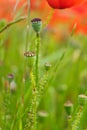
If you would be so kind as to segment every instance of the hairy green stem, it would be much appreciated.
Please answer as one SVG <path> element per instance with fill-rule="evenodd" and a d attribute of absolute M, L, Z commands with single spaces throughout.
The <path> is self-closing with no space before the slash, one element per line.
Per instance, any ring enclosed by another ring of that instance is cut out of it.
<path fill-rule="evenodd" d="M 80 120 L 82 116 L 82 111 L 83 113 L 82 107 L 80 107 L 78 112 L 76 116 L 76 118 L 72 127 L 72 130 L 77 130 L 80 122 Z"/>
<path fill-rule="evenodd" d="M 68 116 L 68 126 L 67 130 L 70 130 L 71 128 L 71 123 L 72 117 L 70 116 Z"/>
<path fill-rule="evenodd" d="M 37 92 L 35 88 L 33 90 L 33 103 L 32 101 L 33 105 L 33 125 L 32 130 L 36 130 L 37 120 Z"/>
<path fill-rule="evenodd" d="M 39 52 L 40 40 L 40 36 L 38 32 L 36 35 L 36 60 L 35 65 L 36 69 L 35 67 L 36 71 L 35 69 L 36 73 L 35 71 L 36 81 L 36 88 L 38 88 L 38 86 L 39 82 L 38 84 L 39 78 L 39 74 L 38 70 L 39 66 L 38 68 L 39 60 Z"/>
<path fill-rule="evenodd" d="M 36 124 L 37 126 L 37 92 L 39 85 L 39 74 L 38 70 L 39 58 L 39 50 L 40 40 L 40 36 L 38 32 L 36 35 L 36 54 L 35 67 L 35 87 L 33 87 L 33 103 L 32 101 L 33 105 L 33 130 L 36 130 L 37 129 Z"/>

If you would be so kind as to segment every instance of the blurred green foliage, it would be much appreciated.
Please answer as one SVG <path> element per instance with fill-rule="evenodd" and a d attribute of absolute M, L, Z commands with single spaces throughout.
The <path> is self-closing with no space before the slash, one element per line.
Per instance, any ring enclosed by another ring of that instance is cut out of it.
<path fill-rule="evenodd" d="M 68 118 L 64 108 L 64 103 L 69 100 L 70 101 L 74 104 L 74 108 L 72 121 L 72 125 L 76 117 L 76 114 L 78 110 L 79 105 L 78 104 L 78 95 L 81 94 L 87 94 L 87 37 L 83 35 L 79 35 L 75 34 L 71 37 L 72 36 L 68 36 L 65 40 L 61 40 L 55 39 L 52 35 L 51 31 L 47 28 L 45 31 L 44 27 L 41 34 L 40 57 L 40 67 L 39 65 L 40 73 L 41 78 L 44 74 L 44 66 L 45 62 L 50 62 L 52 65 L 48 75 L 48 83 L 43 96 L 41 99 L 40 106 L 39 104 L 37 115 L 38 113 L 38 130 L 64 130 L 68 129 Z M 13 26 L 7 29 L 4 33 L 0 34 L 0 126 L 1 130 L 24 130 L 25 123 L 26 119 L 26 114 L 25 114 L 27 109 L 30 105 L 31 99 L 31 83 L 29 75 L 29 69 L 28 67 L 27 72 L 25 84 L 24 88 L 23 86 L 23 78 L 25 70 L 24 69 L 26 60 L 24 56 L 25 49 L 26 35 L 26 24 L 27 23 L 23 22 L 22 23 L 13 25 Z M 81 117 L 78 130 L 86 130 L 87 128 L 87 105 L 85 105 L 83 111 L 82 117 Z M 35 51 L 35 35 L 30 26 L 29 43 L 29 50 L 34 51 Z M 9 88 L 7 76 L 7 75 L 11 73 L 14 74 L 14 79 L 16 86 L 16 90 L 11 91 Z M 24 100 L 24 106 L 22 109 L 22 104 Z M 22 99 L 22 96 L 24 96 L 24 99 Z"/>

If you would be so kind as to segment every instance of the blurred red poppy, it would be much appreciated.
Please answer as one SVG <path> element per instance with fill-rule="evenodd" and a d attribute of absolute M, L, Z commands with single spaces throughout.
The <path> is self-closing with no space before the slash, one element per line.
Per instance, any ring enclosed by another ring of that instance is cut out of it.
<path fill-rule="evenodd" d="M 13 19 L 13 12 L 17 1 L 15 0 L 0 0 L 0 19 L 4 19 L 4 18 L 9 21 Z M 25 0 L 20 0 L 19 5 L 18 3 L 18 8 L 23 5 Z"/>
<path fill-rule="evenodd" d="M 27 5 L 27 0 L 0 0 L 0 19 L 4 19 L 4 17 L 7 21 L 11 21 L 14 17 L 15 13 L 14 15 L 14 12 L 16 6 L 16 11 L 21 10 L 19 9 L 23 9 L 23 13 L 26 13 Z M 38 2 L 35 0 L 31 0 L 31 4 L 30 7 L 31 5 L 31 10 L 37 9 L 39 4 L 40 4 L 40 1 L 38 0 Z"/>
<path fill-rule="evenodd" d="M 86 0 L 47 0 L 49 4 L 52 8 L 58 9 L 62 9 L 71 7 L 79 4 L 85 1 Z"/>
<path fill-rule="evenodd" d="M 64 28 L 72 30 L 74 24 L 75 25 L 76 23 L 76 27 L 75 31 L 79 33 L 82 33 L 87 34 L 87 19 L 86 21 L 87 15 L 87 0 L 83 0 L 82 2 L 80 1 L 78 1 L 82 3 L 77 6 L 74 6 L 74 7 L 63 10 L 54 10 L 54 12 L 49 23 L 49 27 L 54 29 L 58 32 L 60 29 L 61 28 L 65 27 Z M 49 9 L 47 4 L 45 4 L 45 11 L 47 7 L 49 11 L 50 10 L 52 9 L 50 7 Z M 64 30 L 66 29 L 61 29 Z"/>
<path fill-rule="evenodd" d="M 76 31 L 79 32 L 83 32 L 87 34 L 87 19 L 86 21 L 87 15 L 87 2 L 83 3 L 85 4 L 80 4 L 81 5 L 71 8 L 70 8 L 63 10 L 54 10 L 53 16 L 52 14 L 52 10 L 49 5 L 48 6 L 47 0 L 31 0 L 31 14 L 32 12 L 31 16 L 36 16 L 36 15 L 40 16 L 43 20 L 45 23 L 46 21 L 46 26 L 48 23 L 48 25 L 51 29 L 55 29 L 56 31 L 60 31 L 59 29 L 64 27 L 65 29 L 65 26 L 68 30 L 70 28 L 71 30 L 72 25 L 76 23 L 77 24 Z M 14 13 L 13 13 L 16 3 L 17 0 L 0 0 L 0 19 L 4 19 L 3 18 L 9 21 L 11 21 L 14 17 Z M 26 0 L 19 0 L 18 7 L 17 5 L 17 10 L 21 8 L 25 5 L 25 9 L 26 8 L 27 2 Z M 73 1 L 71 0 L 60 0 L 62 1 L 61 4 L 62 6 L 59 8 L 67 7 L 62 5 L 64 4 L 67 5 L 67 3 L 71 2 L 69 1 Z M 79 4 L 81 2 L 81 3 L 85 1 L 86 0 L 73 0 L 75 2 L 75 4 Z M 26 16 L 25 10 L 24 13 Z M 55 1 L 57 0 L 53 0 L 53 2 Z M 65 3 L 64 1 L 65 1 L 67 2 Z M 43 13 L 42 11 L 43 9 Z M 63 30 L 65 30 L 64 28 Z M 60 26 L 61 25 L 63 26 Z"/>

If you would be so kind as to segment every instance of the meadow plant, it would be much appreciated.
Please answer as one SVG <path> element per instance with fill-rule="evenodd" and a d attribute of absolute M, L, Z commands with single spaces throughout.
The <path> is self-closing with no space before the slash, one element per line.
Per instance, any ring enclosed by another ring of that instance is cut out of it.
<path fill-rule="evenodd" d="M 87 45 L 85 44 L 82 45 L 82 42 L 85 42 L 87 39 L 83 36 L 76 39 L 77 36 L 75 34 L 76 24 L 73 28 L 71 35 L 69 35 L 68 40 L 64 41 L 63 45 L 54 44 L 56 40 L 50 38 L 53 36 L 50 33 L 49 28 L 44 34 L 43 24 L 43 20 L 40 18 L 34 17 L 36 18 L 31 19 L 30 10 L 31 5 L 30 0 L 28 0 L 28 9 L 27 16 L 21 17 L 15 19 L 11 22 L 7 23 L 5 21 L 1 21 L 0 27 L 1 27 L 0 31 L 1 39 L 7 38 L 7 40 L 2 42 L 3 43 L 0 47 L 0 53 L 1 57 L 0 62 L 0 86 L 1 84 L 0 93 L 0 130 L 59 130 L 86 130 L 87 128 L 86 119 L 87 121 L 87 89 L 86 87 L 87 73 L 85 73 L 85 77 L 83 74 L 84 70 L 87 71 L 86 65 L 87 63 Z M 66 4 L 62 3 L 58 6 L 58 1 L 47 0 L 51 7 L 55 9 L 62 8 L 72 7 L 74 4 L 78 4 L 82 2 L 82 0 L 76 1 L 78 2 L 73 1 L 70 3 L 66 2 Z M 27 24 L 21 29 L 16 27 L 18 23 L 25 20 Z M 81 48 L 77 46 L 78 42 L 77 41 L 81 42 Z M 11 46 L 9 44 L 8 35 L 11 41 Z M 5 55 L 5 61 L 2 56 Z M 12 26 L 12 30 L 8 29 Z M 5 44 L 7 48 L 4 49 Z M 5 53 L 3 52 L 7 49 L 7 51 Z M 50 18 L 46 23 L 47 25 Z M 52 9 L 52 13 L 49 15 L 52 15 L 53 11 Z M 22 30 L 26 30 L 22 33 Z M 22 36 L 24 36 L 24 39 L 22 39 Z M 17 41 L 17 46 L 15 45 Z M 24 55 L 21 54 L 24 52 Z M 21 32 L 21 38 L 20 37 Z M 24 44 L 25 41 L 25 46 Z M 22 48 L 23 45 L 23 50 Z"/>

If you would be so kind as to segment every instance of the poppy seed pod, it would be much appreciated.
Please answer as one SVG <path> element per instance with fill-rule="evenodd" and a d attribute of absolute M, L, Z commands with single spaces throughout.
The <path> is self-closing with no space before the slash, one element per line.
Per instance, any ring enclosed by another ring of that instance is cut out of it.
<path fill-rule="evenodd" d="M 49 5 L 53 8 L 56 9 L 60 9 L 69 8 L 76 5 L 81 4 L 81 3 L 87 1 L 85 0 L 47 0 Z"/>
<path fill-rule="evenodd" d="M 87 104 L 87 96 L 82 94 L 81 94 L 79 95 L 78 96 L 78 101 L 81 106 L 85 105 L 86 102 Z"/>
<path fill-rule="evenodd" d="M 12 82 L 13 78 L 14 80 L 14 75 L 12 74 L 8 74 L 7 77 L 8 81 L 11 82 Z"/>
<path fill-rule="evenodd" d="M 73 110 L 73 104 L 69 101 L 67 101 L 64 105 L 64 107 L 68 116 L 70 116 L 72 114 Z"/>
<path fill-rule="evenodd" d="M 42 25 L 42 20 L 39 18 L 35 18 L 31 20 L 32 26 L 35 32 L 38 33 L 40 32 Z"/>
<path fill-rule="evenodd" d="M 29 57 L 34 57 L 35 56 L 35 52 L 26 52 L 25 51 L 24 56 Z"/>
<path fill-rule="evenodd" d="M 45 63 L 44 67 L 45 65 L 45 70 L 47 71 L 51 68 L 51 64 L 49 63 Z"/>

